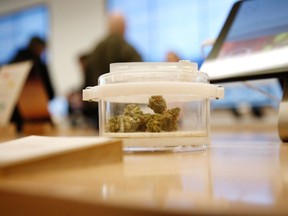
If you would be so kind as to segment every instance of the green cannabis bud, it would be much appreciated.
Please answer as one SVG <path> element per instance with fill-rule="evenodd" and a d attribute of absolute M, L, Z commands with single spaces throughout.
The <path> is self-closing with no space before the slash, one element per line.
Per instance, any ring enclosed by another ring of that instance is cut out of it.
<path fill-rule="evenodd" d="M 174 108 L 170 110 L 167 110 L 161 114 L 156 114 L 158 113 L 153 114 L 147 123 L 147 131 L 150 132 L 159 132 L 163 131 L 168 132 L 177 131 L 178 127 L 177 125 L 178 117 L 180 113 L 180 108 Z"/>
<path fill-rule="evenodd" d="M 162 118 L 161 114 L 160 114 L 154 113 L 156 114 L 153 114 L 147 123 L 147 131 L 150 132 L 161 132 L 162 130 Z"/>
<path fill-rule="evenodd" d="M 122 114 L 117 115 L 109 119 L 107 123 L 105 128 L 107 132 L 168 132 L 177 131 L 178 127 L 177 124 L 181 109 L 177 107 L 171 109 L 167 109 L 166 100 L 161 96 L 150 96 L 148 107 L 152 109 L 154 112 L 153 114 L 147 113 L 143 113 L 140 106 L 137 104 L 129 104 L 124 107 Z"/>
<path fill-rule="evenodd" d="M 139 132 L 146 132 L 147 130 L 147 124 L 152 117 L 152 114 L 146 113 L 142 115 L 140 115 L 138 116 L 140 120 L 140 123 L 138 129 Z"/>
<path fill-rule="evenodd" d="M 177 120 L 180 114 L 181 109 L 178 107 L 170 109 L 169 109 L 164 113 L 167 113 L 171 115 L 172 115 L 172 117 L 176 120 Z"/>
<path fill-rule="evenodd" d="M 143 115 L 143 111 L 142 111 L 140 106 L 136 104 L 128 104 L 130 105 L 126 105 L 124 109 L 124 113 L 122 114 L 126 115 L 133 116 L 139 115 Z"/>
<path fill-rule="evenodd" d="M 177 119 L 174 118 L 171 114 L 167 113 L 162 115 L 161 124 L 161 129 L 164 131 L 169 131 L 167 132 L 176 131 L 177 129 Z"/>
<path fill-rule="evenodd" d="M 135 132 L 139 126 L 140 122 L 140 119 L 137 117 L 136 116 L 132 117 L 128 115 L 121 115 L 118 117 L 119 131 L 120 132 Z"/>
<path fill-rule="evenodd" d="M 107 123 L 106 126 L 106 131 L 113 132 L 118 132 L 120 128 L 120 125 L 118 123 L 118 116 L 113 116 L 115 117 L 110 118 Z"/>
<path fill-rule="evenodd" d="M 149 104 L 148 107 L 150 108 L 156 113 L 160 114 L 164 112 L 167 108 L 166 102 L 164 98 L 161 96 L 151 96 L 149 100 Z"/>

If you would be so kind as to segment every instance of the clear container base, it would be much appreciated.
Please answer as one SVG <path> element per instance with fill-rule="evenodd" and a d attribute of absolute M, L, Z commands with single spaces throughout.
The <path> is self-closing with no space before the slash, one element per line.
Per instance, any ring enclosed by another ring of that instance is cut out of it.
<path fill-rule="evenodd" d="M 160 147 L 154 146 L 156 147 L 151 146 L 147 147 L 130 147 L 132 146 L 125 147 L 123 148 L 124 152 L 130 153 L 145 152 L 187 152 L 202 151 L 206 150 L 208 146 L 208 144 L 199 144 L 199 145 L 181 146 L 168 146 Z"/>
<path fill-rule="evenodd" d="M 172 152 L 176 152 L 199 151 L 206 150 L 210 141 L 209 137 L 207 133 L 199 132 L 167 132 L 163 133 L 104 133 L 104 136 L 112 137 L 121 139 L 123 144 L 123 150 L 126 152 L 163 152 L 167 151 Z"/>

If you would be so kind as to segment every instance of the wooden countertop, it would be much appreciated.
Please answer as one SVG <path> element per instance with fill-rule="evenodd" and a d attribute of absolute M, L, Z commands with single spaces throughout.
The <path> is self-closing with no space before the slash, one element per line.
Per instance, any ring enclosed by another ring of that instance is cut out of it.
<path fill-rule="evenodd" d="M 274 132 L 230 131 L 226 133 L 220 132 L 213 133 L 211 147 L 206 151 L 178 153 L 147 153 L 125 154 L 123 163 L 119 163 L 89 168 L 38 173 L 0 178 L 0 215 L 84 215 L 235 215 L 288 215 L 288 144 L 282 144 Z"/>

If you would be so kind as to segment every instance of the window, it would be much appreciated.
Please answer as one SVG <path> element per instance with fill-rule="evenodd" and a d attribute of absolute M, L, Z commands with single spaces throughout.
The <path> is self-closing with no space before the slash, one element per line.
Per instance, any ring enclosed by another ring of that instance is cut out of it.
<path fill-rule="evenodd" d="M 143 0 L 139 1 L 123 0 L 107 0 L 107 7 L 108 11 L 121 11 L 126 15 L 128 29 L 126 35 L 128 40 L 141 54 L 145 61 L 164 61 L 167 51 L 174 51 L 183 59 L 187 59 L 200 63 L 204 60 L 201 50 L 201 45 L 205 40 L 216 38 L 225 20 L 234 0 L 223 0 L 219 1 L 207 0 L 188 0 L 182 1 L 166 0 Z"/>
<path fill-rule="evenodd" d="M 139 1 L 123 0 L 107 0 L 107 11 L 120 11 L 125 15 L 127 22 L 127 27 L 126 38 L 140 53 L 145 61 L 165 61 L 165 56 L 168 51 L 173 51 L 177 53 L 181 59 L 185 59 L 197 62 L 200 67 L 204 59 L 202 45 L 205 40 L 216 39 L 226 19 L 232 5 L 237 0 L 223 0 L 219 1 L 211 0 L 143 0 Z M 213 107 L 218 108 L 222 108 L 238 106 L 239 102 L 248 104 L 254 106 L 260 106 L 271 105 L 275 106 L 275 102 L 258 92 L 238 84 L 238 86 L 233 86 L 232 88 L 226 87 L 225 99 L 213 102 Z M 277 97 L 282 94 L 279 87 L 274 80 L 264 85 L 259 84 L 263 90 Z M 210 51 L 207 47 L 206 54 Z"/>
<path fill-rule="evenodd" d="M 32 7 L 13 12 L 0 15 L 0 45 L 1 49 L 0 54 L 0 65 L 7 64 L 11 60 L 18 50 L 22 48 L 27 45 L 31 37 L 36 35 L 41 37 L 45 39 L 48 37 L 49 29 L 49 12 L 47 6 L 43 5 L 38 5 Z"/>

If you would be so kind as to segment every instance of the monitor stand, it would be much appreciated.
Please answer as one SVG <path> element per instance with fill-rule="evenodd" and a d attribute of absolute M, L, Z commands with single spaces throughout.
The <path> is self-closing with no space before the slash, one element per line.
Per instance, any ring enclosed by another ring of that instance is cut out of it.
<path fill-rule="evenodd" d="M 279 111 L 278 126 L 278 132 L 280 137 L 283 142 L 288 142 L 288 78 L 286 78 L 284 79 L 283 92 L 283 97 L 279 107 Z"/>

